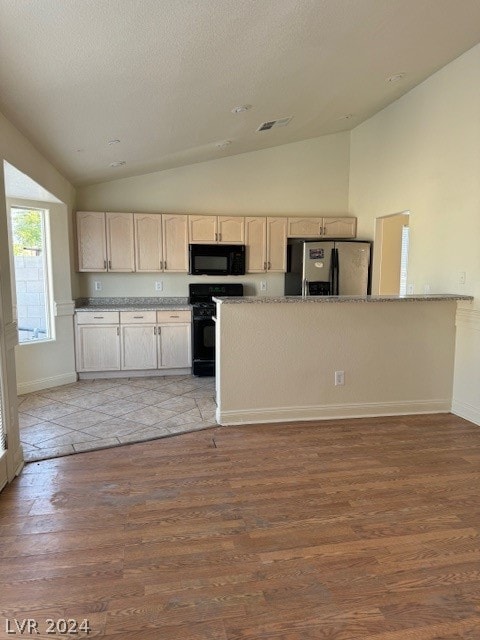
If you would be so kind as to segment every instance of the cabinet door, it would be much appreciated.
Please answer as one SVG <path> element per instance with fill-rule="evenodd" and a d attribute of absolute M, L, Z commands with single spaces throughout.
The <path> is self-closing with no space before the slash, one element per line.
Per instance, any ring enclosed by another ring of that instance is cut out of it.
<path fill-rule="evenodd" d="M 322 236 L 323 218 L 311 217 L 305 218 L 288 218 L 288 225 L 287 236 L 293 238 L 318 238 Z"/>
<path fill-rule="evenodd" d="M 246 273 L 264 272 L 267 268 L 266 240 L 267 228 L 267 219 L 264 217 L 247 217 L 245 220 L 245 233 L 246 255 Z"/>
<path fill-rule="evenodd" d="M 286 272 L 286 244 L 287 222 L 287 218 L 275 218 L 269 217 L 267 220 L 267 270 L 270 272 Z"/>
<path fill-rule="evenodd" d="M 129 324 L 121 327 L 121 368 L 128 370 L 144 370 L 157 368 L 157 336 L 156 325 Z"/>
<path fill-rule="evenodd" d="M 76 334 L 77 340 L 76 348 L 77 362 L 77 370 L 82 372 L 91 371 L 112 371 L 120 369 L 120 346 L 119 325 L 90 325 L 86 324 L 77 326 Z"/>
<path fill-rule="evenodd" d="M 78 259 L 78 271 L 83 272 L 107 272 L 106 234 L 105 223 L 105 214 L 102 212 L 77 212 L 76 216 Z"/>
<path fill-rule="evenodd" d="M 217 220 L 217 233 L 218 231 L 217 239 L 220 244 L 244 244 L 245 240 L 245 218 L 236 216 L 234 217 L 219 216 Z"/>
<path fill-rule="evenodd" d="M 191 355 L 191 324 L 172 323 L 168 325 L 161 325 L 158 327 L 159 339 L 159 368 L 184 368 L 192 366 Z"/>
<path fill-rule="evenodd" d="M 184 215 L 164 215 L 162 217 L 163 241 L 163 258 L 164 262 L 163 267 L 165 272 L 183 272 L 188 273 L 188 216 Z"/>
<path fill-rule="evenodd" d="M 160 214 L 146 214 L 134 213 L 134 220 L 135 258 L 135 270 L 138 272 L 157 272 L 162 270 L 163 266 L 162 222 L 162 218 Z"/>
<path fill-rule="evenodd" d="M 108 271 L 115 272 L 133 272 L 135 267 L 134 260 L 134 238 L 133 213 L 121 213 L 107 212 L 106 217 L 107 249 L 108 257 Z"/>
<path fill-rule="evenodd" d="M 202 244 L 215 243 L 217 240 L 217 216 L 195 216 L 191 215 L 188 216 L 189 226 L 189 242 L 195 244 Z"/>
<path fill-rule="evenodd" d="M 356 229 L 357 217 L 341 217 L 337 218 L 331 217 L 333 218 L 323 218 L 323 224 L 324 232 L 323 237 L 330 238 L 356 238 Z"/>

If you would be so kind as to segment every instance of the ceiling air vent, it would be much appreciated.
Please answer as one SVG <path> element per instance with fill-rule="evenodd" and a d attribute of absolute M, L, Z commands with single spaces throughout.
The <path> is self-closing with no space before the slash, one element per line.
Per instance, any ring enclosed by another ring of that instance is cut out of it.
<path fill-rule="evenodd" d="M 271 129 L 275 127 L 283 127 L 288 125 L 291 120 L 292 120 L 293 116 L 289 116 L 291 117 L 287 117 L 262 123 L 256 130 L 257 132 L 266 131 Z"/>

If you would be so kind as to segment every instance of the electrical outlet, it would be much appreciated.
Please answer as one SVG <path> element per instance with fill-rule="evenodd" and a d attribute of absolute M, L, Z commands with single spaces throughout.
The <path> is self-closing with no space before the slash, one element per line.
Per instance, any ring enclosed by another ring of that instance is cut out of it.
<path fill-rule="evenodd" d="M 155 290 L 158 291 L 163 291 L 163 281 L 156 281 L 155 284 Z"/>
<path fill-rule="evenodd" d="M 102 289 L 102 285 L 101 281 L 94 281 L 94 290 L 97 291 L 101 291 Z"/>
<path fill-rule="evenodd" d="M 343 371 L 335 371 L 335 386 L 343 386 L 345 383 L 345 372 Z"/>
<path fill-rule="evenodd" d="M 407 285 L 407 294 L 412 295 L 414 294 L 414 284 L 412 283 Z"/>
<path fill-rule="evenodd" d="M 464 285 L 466 282 L 466 273 L 465 271 L 461 271 L 459 274 L 459 284 Z"/>
<path fill-rule="evenodd" d="M 267 289 L 267 282 L 263 280 L 261 281 L 260 282 L 260 290 L 262 291 L 266 291 Z"/>

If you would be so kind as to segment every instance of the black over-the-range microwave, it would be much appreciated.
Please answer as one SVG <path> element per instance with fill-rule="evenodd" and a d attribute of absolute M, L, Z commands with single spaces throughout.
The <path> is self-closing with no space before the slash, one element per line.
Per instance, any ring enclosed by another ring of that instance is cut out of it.
<path fill-rule="evenodd" d="M 211 275 L 215 276 L 238 275 L 245 275 L 245 245 L 209 244 L 189 244 L 189 273 L 193 275 Z"/>

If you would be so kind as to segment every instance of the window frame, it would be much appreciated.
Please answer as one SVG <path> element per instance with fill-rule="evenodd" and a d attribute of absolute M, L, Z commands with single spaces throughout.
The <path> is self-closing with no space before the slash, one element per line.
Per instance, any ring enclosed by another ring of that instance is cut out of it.
<path fill-rule="evenodd" d="M 11 273 L 12 304 L 15 319 L 18 326 L 18 311 L 15 264 L 15 258 L 13 252 L 12 210 L 38 211 L 41 215 L 42 236 L 43 246 L 42 254 L 43 270 L 43 288 L 45 300 L 45 320 L 47 333 L 45 338 L 39 338 L 25 341 L 21 341 L 19 336 L 18 343 L 19 347 L 36 345 L 48 343 L 56 341 L 53 282 L 52 261 L 51 229 L 50 222 L 50 207 L 27 201 L 21 201 L 18 199 L 9 199 L 7 204 L 8 210 L 8 215 L 9 253 Z"/>

